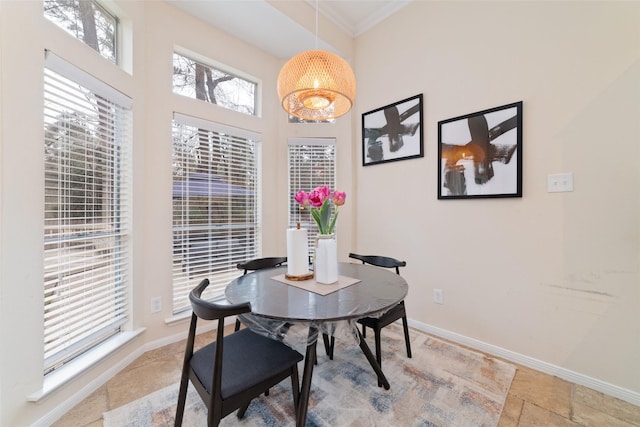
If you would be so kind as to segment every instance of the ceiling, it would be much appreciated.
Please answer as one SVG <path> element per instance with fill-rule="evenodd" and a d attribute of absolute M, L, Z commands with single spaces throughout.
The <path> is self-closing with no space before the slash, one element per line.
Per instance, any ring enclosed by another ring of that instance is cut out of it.
<path fill-rule="evenodd" d="M 254 46 L 279 58 L 286 59 L 300 52 L 316 46 L 315 33 L 305 28 L 271 5 L 265 0 L 165 0 L 169 3 L 185 11 Z M 319 13 L 332 21 L 347 34 L 354 38 L 368 30 L 412 1 L 413 0 L 324 0 L 317 2 Z M 334 51 L 337 50 L 318 39 L 318 48 Z M 317 0 L 304 0 L 311 8 L 315 9 Z"/>
<path fill-rule="evenodd" d="M 356 37 L 368 30 L 412 1 L 410 0 L 325 0 L 317 2 L 313 0 L 304 0 L 315 9 L 317 3 L 320 13 L 330 19 L 343 30 L 352 37 Z"/>

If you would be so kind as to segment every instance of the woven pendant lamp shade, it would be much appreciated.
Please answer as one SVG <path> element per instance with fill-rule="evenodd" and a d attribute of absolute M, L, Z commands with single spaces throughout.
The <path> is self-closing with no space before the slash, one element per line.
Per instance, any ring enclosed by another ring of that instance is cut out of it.
<path fill-rule="evenodd" d="M 340 56 L 324 50 L 313 50 L 303 52 L 291 58 L 283 67 L 278 76 L 277 85 L 278 96 L 282 101 L 283 108 L 290 114 L 296 117 L 307 120 L 325 120 L 340 117 L 350 110 L 355 100 L 356 88 L 355 77 L 348 63 Z"/>

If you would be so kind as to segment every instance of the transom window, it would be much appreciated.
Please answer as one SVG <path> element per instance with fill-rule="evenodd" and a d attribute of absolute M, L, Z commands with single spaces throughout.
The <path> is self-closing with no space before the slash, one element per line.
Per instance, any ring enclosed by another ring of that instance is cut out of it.
<path fill-rule="evenodd" d="M 335 118 L 323 120 L 310 120 L 302 119 L 292 115 L 288 115 L 288 122 L 291 123 L 335 123 L 336 119 Z"/>
<path fill-rule="evenodd" d="M 102 56 L 112 62 L 117 64 L 117 41 L 118 19 L 97 2 L 90 0 L 44 0 L 44 16 L 73 36 L 82 41 L 96 51 Z"/>
<path fill-rule="evenodd" d="M 173 59 L 173 89 L 174 93 L 214 104 L 239 112 L 250 115 L 256 115 L 256 99 L 257 83 L 234 74 L 181 55 L 174 52 Z"/>
<path fill-rule="evenodd" d="M 207 290 L 207 298 L 222 297 L 225 285 L 242 273 L 237 269 L 236 264 L 259 256 L 260 248 L 259 184 L 258 179 L 259 135 L 243 130 L 176 113 L 173 124 L 173 181 L 172 186 L 173 210 L 173 314 L 190 309 L 188 294 L 202 278 L 208 278 L 211 283 Z"/>

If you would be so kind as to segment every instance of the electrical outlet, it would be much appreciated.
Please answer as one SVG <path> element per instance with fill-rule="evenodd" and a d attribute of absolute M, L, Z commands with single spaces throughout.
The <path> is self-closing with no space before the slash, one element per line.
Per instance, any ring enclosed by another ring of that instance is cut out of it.
<path fill-rule="evenodd" d="M 433 289 L 433 299 L 434 303 L 441 304 L 443 304 L 443 290 L 441 289 Z"/>
<path fill-rule="evenodd" d="M 162 298 L 160 297 L 155 297 L 151 299 L 151 313 L 157 313 L 161 311 L 162 309 Z"/>

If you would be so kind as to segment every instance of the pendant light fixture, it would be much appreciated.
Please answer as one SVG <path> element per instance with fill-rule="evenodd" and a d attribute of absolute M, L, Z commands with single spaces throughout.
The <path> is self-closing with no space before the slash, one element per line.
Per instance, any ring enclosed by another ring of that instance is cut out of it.
<path fill-rule="evenodd" d="M 316 0 L 316 49 L 303 52 L 294 56 L 284 65 L 279 74 L 277 82 L 277 91 L 283 107 L 289 114 L 302 119 L 315 121 L 332 119 L 342 116 L 350 110 L 355 100 L 356 88 L 355 76 L 349 64 L 341 57 L 333 53 L 317 48 L 318 40 L 318 0 Z"/>

